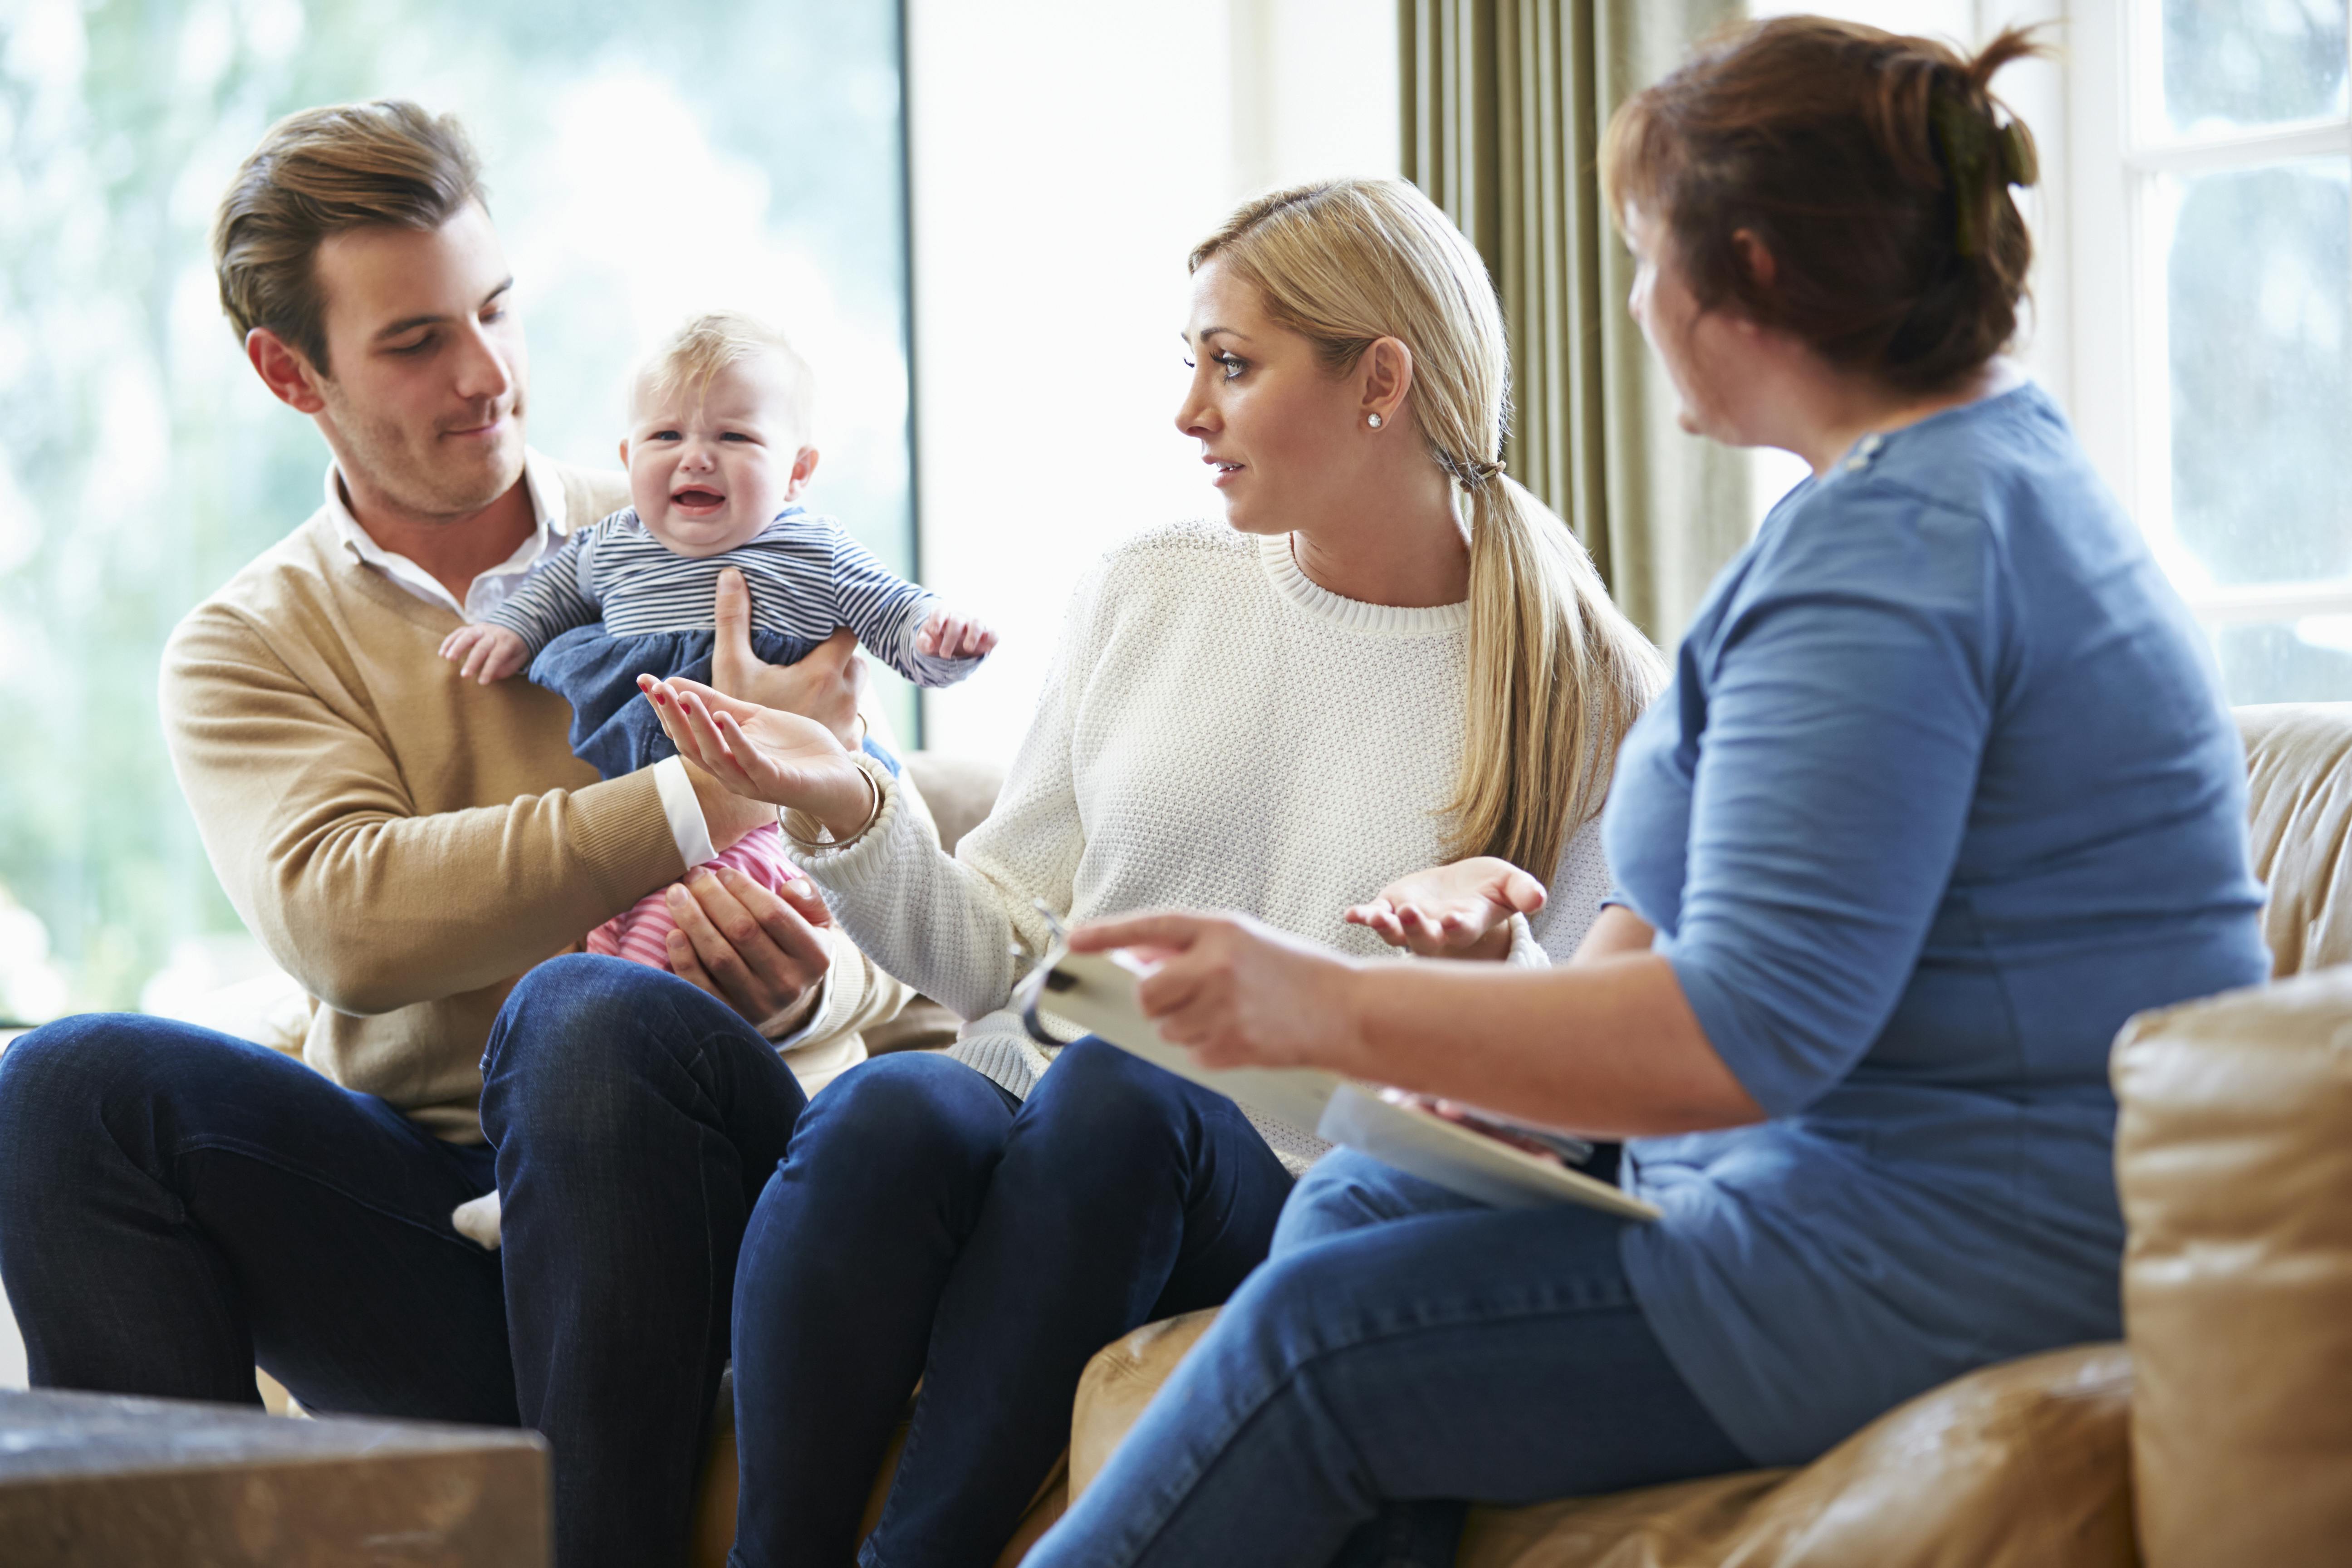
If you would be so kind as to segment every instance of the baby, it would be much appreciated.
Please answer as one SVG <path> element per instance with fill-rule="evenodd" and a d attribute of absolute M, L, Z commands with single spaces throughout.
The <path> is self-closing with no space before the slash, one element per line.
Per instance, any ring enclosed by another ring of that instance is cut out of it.
<path fill-rule="evenodd" d="M 723 311 L 689 321 L 641 368 L 633 385 L 630 434 L 620 444 L 634 505 L 576 531 L 489 618 L 450 634 L 439 652 L 484 684 L 523 671 L 572 704 L 572 750 L 609 779 L 650 764 L 674 751 L 635 682 L 640 673 L 709 680 L 714 599 L 720 573 L 739 569 L 750 591 L 752 650 L 770 664 L 794 663 L 841 626 L 911 682 L 935 688 L 962 679 L 995 646 L 993 632 L 890 572 L 831 521 L 795 505 L 819 461 L 811 437 L 812 374 L 780 332 L 745 315 Z M 667 969 L 670 914 L 657 892 L 590 934 L 586 948 Z M 772 825 L 756 831 L 716 859 L 772 888 L 795 876 Z M 898 763 L 869 741 L 865 748 L 895 773 Z"/>
<path fill-rule="evenodd" d="M 572 749 L 608 778 L 642 768 L 675 752 L 635 683 L 638 673 L 710 679 L 716 584 L 724 569 L 740 569 L 750 590 L 752 650 L 768 663 L 793 663 L 842 626 L 911 682 L 935 688 L 963 679 L 994 647 L 995 634 L 890 572 L 834 523 L 794 504 L 819 461 L 811 437 L 812 374 L 781 333 L 745 315 L 716 312 L 688 322 L 640 371 L 633 385 L 630 434 L 620 444 L 634 505 L 577 531 L 486 620 L 452 633 L 438 650 L 466 677 L 488 683 L 523 671 L 572 704 Z M 667 933 L 676 926 L 658 891 L 588 934 L 586 950 L 668 969 Z M 766 825 L 714 859 L 772 889 L 799 875 L 785 858 L 777 826 Z M 501 1245 L 501 1205 L 495 1190 L 456 1208 L 453 1226 L 488 1249 Z M 864 748 L 896 774 L 898 762 L 868 739 Z"/>

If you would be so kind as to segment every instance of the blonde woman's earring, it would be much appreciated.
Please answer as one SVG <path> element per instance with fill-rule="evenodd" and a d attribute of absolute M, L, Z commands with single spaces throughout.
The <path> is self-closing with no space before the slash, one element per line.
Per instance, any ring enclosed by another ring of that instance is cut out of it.
<path fill-rule="evenodd" d="M 1381 416 L 1376 413 L 1368 416 L 1368 425 L 1374 429 L 1381 428 L 1383 422 Z"/>

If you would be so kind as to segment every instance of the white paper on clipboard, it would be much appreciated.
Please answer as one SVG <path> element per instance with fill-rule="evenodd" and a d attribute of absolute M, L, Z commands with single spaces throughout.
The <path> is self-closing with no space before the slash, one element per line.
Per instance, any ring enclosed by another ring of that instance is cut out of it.
<path fill-rule="evenodd" d="M 1013 1003 L 1034 1030 L 1040 1015 L 1064 1020 L 1181 1077 L 1223 1094 L 1265 1118 L 1315 1131 L 1327 1141 L 1354 1148 L 1455 1193 L 1499 1207 L 1524 1207 L 1570 1201 L 1637 1221 L 1659 1218 L 1656 1207 L 1620 1189 L 1423 1111 L 1388 1103 L 1374 1090 L 1324 1070 L 1302 1068 L 1203 1069 L 1185 1049 L 1164 1042 L 1134 1002 L 1138 972 L 1119 954 L 1071 954 L 1056 946 L 1020 985 Z"/>

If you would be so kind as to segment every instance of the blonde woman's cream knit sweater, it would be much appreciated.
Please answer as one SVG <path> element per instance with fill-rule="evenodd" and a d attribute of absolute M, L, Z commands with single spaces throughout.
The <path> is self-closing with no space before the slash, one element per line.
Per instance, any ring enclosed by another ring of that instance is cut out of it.
<path fill-rule="evenodd" d="M 947 857 L 926 814 L 887 787 L 877 821 L 845 847 L 797 855 L 844 926 L 876 963 L 970 1019 L 951 1054 L 1021 1096 L 1050 1062 L 1005 1005 L 1022 966 L 1011 948 L 1042 952 L 1049 935 L 1033 900 L 1075 920 L 1169 906 L 1241 910 L 1279 929 L 1362 956 L 1389 951 L 1341 913 L 1402 875 L 1438 863 L 1465 729 L 1467 605 L 1406 609 L 1349 601 L 1315 585 L 1295 564 L 1287 536 L 1258 537 L 1197 521 L 1151 531 L 1111 552 L 1078 586 L 1035 716 L 992 814 Z M 1538 916 L 1515 932 L 1514 963 L 1543 963 L 1570 955 L 1591 922 L 1610 881 L 1594 820 L 1571 832 Z M 1270 1144 L 1296 1170 L 1324 1147 L 1307 1130 L 1260 1123 Z"/>

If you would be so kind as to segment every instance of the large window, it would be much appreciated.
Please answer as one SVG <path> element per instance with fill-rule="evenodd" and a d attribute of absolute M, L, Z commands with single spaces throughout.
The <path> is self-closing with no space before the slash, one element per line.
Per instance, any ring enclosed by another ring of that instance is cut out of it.
<path fill-rule="evenodd" d="M 2082 0 L 2072 17 L 2077 102 L 2077 417 L 2095 456 L 2118 485 L 2168 572 L 2210 631 L 2233 701 L 2352 699 L 2352 483 L 2346 479 L 2352 436 L 2352 111 L 2346 0 Z"/>
<path fill-rule="evenodd" d="M 1180 336 L 1190 306 L 1185 256 L 1244 199 L 1269 187 L 1332 175 L 1395 175 L 1399 159 L 1396 10 L 1380 0 L 908 0 L 925 584 L 992 620 L 1003 639 L 968 681 L 924 694 L 926 743 L 961 753 L 1009 761 L 1032 720 L 1074 584 L 1105 551 L 1133 532 L 1187 517 L 1222 517 L 1222 502 L 1173 416 L 1188 387 Z"/>
<path fill-rule="evenodd" d="M 764 313 L 793 331 L 818 371 L 823 465 L 813 498 L 902 571 L 912 569 L 900 46 L 898 0 L 683 0 L 653 12 L 604 2 L 556 6 L 501 0 L 13 0 L 0 22 L 0 1015 L 37 1018 L 93 1006 L 172 1005 L 263 963 L 217 889 L 166 763 L 153 694 L 158 654 L 181 614 L 318 507 L 327 453 L 308 423 L 268 399 L 217 311 L 205 235 L 216 196 L 268 123 L 294 108 L 396 94 L 461 114 L 479 145 L 530 335 L 532 445 L 571 462 L 613 464 L 625 369 L 640 349 L 695 309 L 729 304 Z"/>

